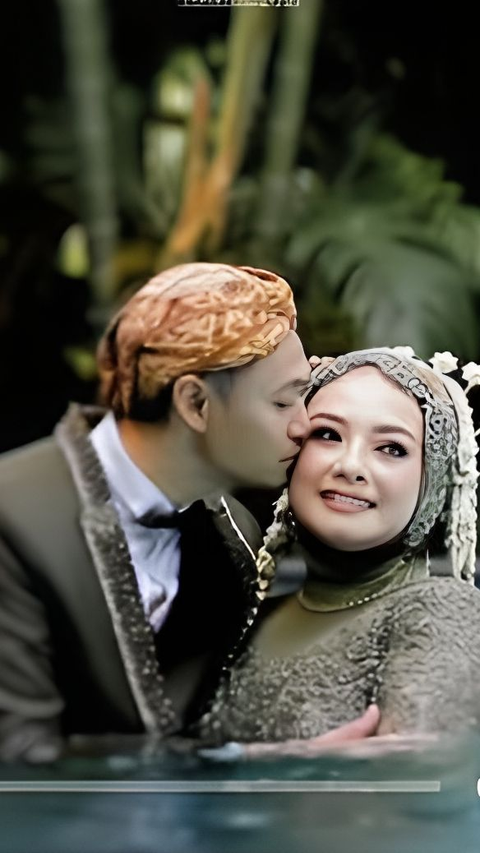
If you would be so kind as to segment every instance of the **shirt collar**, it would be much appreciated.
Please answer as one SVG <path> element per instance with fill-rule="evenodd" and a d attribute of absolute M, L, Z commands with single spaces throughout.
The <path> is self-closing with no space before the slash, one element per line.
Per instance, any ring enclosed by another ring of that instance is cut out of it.
<path fill-rule="evenodd" d="M 113 412 L 108 412 L 102 420 L 91 432 L 90 439 L 103 467 L 114 502 L 120 501 L 129 511 L 134 519 L 138 519 L 151 512 L 169 514 L 177 508 L 161 491 L 135 464 L 124 449 Z"/>

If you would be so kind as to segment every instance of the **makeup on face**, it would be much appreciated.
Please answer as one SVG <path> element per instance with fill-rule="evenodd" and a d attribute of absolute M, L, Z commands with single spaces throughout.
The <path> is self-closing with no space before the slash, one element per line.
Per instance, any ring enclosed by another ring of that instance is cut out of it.
<path fill-rule="evenodd" d="M 355 369 L 319 389 L 310 402 L 308 409 L 311 431 L 303 447 L 290 484 L 290 505 L 296 517 L 318 539 L 331 547 L 346 551 L 365 550 L 391 541 L 405 529 L 413 515 L 418 501 L 423 469 L 423 418 L 418 402 L 388 380 L 374 367 L 367 366 Z"/>

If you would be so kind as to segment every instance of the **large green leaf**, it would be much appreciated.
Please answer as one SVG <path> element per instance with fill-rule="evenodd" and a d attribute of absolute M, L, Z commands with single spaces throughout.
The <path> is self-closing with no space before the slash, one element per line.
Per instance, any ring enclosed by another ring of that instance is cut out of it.
<path fill-rule="evenodd" d="M 451 350 L 465 360 L 474 359 L 478 353 L 478 322 L 475 315 L 473 301 L 463 274 L 450 261 L 413 246 L 385 243 L 374 256 L 365 257 L 353 268 L 340 293 L 340 303 L 347 312 L 353 314 L 358 329 L 361 345 L 368 346 L 409 344 L 422 356 L 428 358 L 436 351 Z M 319 257 L 319 266 L 321 271 L 323 260 Z"/>
<path fill-rule="evenodd" d="M 309 316 L 318 309 L 318 292 L 327 294 L 354 320 L 358 344 L 364 346 L 410 344 L 421 355 L 426 357 L 438 350 L 450 349 L 462 358 L 469 360 L 478 356 L 478 321 L 476 315 L 474 290 L 479 285 L 474 275 L 454 262 L 439 246 L 437 251 L 433 241 L 423 240 L 421 224 L 406 220 L 387 205 L 360 205 L 344 200 L 332 199 L 330 210 L 326 200 L 317 211 L 317 215 L 293 237 L 288 253 L 288 260 L 301 284 L 300 311 Z"/>

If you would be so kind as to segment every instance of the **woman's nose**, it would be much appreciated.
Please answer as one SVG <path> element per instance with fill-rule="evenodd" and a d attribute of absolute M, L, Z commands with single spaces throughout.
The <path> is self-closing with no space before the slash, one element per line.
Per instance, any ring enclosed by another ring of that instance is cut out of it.
<path fill-rule="evenodd" d="M 290 421 L 287 428 L 287 436 L 298 445 L 301 445 L 311 431 L 311 426 L 305 406 L 302 403 Z"/>
<path fill-rule="evenodd" d="M 360 447 L 346 447 L 343 444 L 342 450 L 336 463 L 335 469 L 335 475 L 344 477 L 349 483 L 362 482 L 366 482 L 367 478 L 366 471 L 366 467 L 361 449 Z"/>

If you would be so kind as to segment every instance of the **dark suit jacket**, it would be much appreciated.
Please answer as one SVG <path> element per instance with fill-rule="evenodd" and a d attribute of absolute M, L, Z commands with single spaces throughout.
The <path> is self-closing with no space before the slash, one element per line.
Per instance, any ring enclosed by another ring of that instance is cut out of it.
<path fill-rule="evenodd" d="M 212 695 L 221 672 L 238 653 L 264 592 L 253 558 L 260 543 L 260 532 L 250 515 L 236 502 L 222 498 L 212 503 L 199 502 L 181 555 L 180 590 L 165 625 L 155 638 L 145 617 L 125 537 L 109 498 L 108 487 L 87 434 L 99 413 L 73 406 L 53 437 L 7 454 L 0 459 L 0 747 L 9 758 L 23 753 L 31 743 L 70 733 L 151 732 L 164 736 L 180 730 Z"/>

